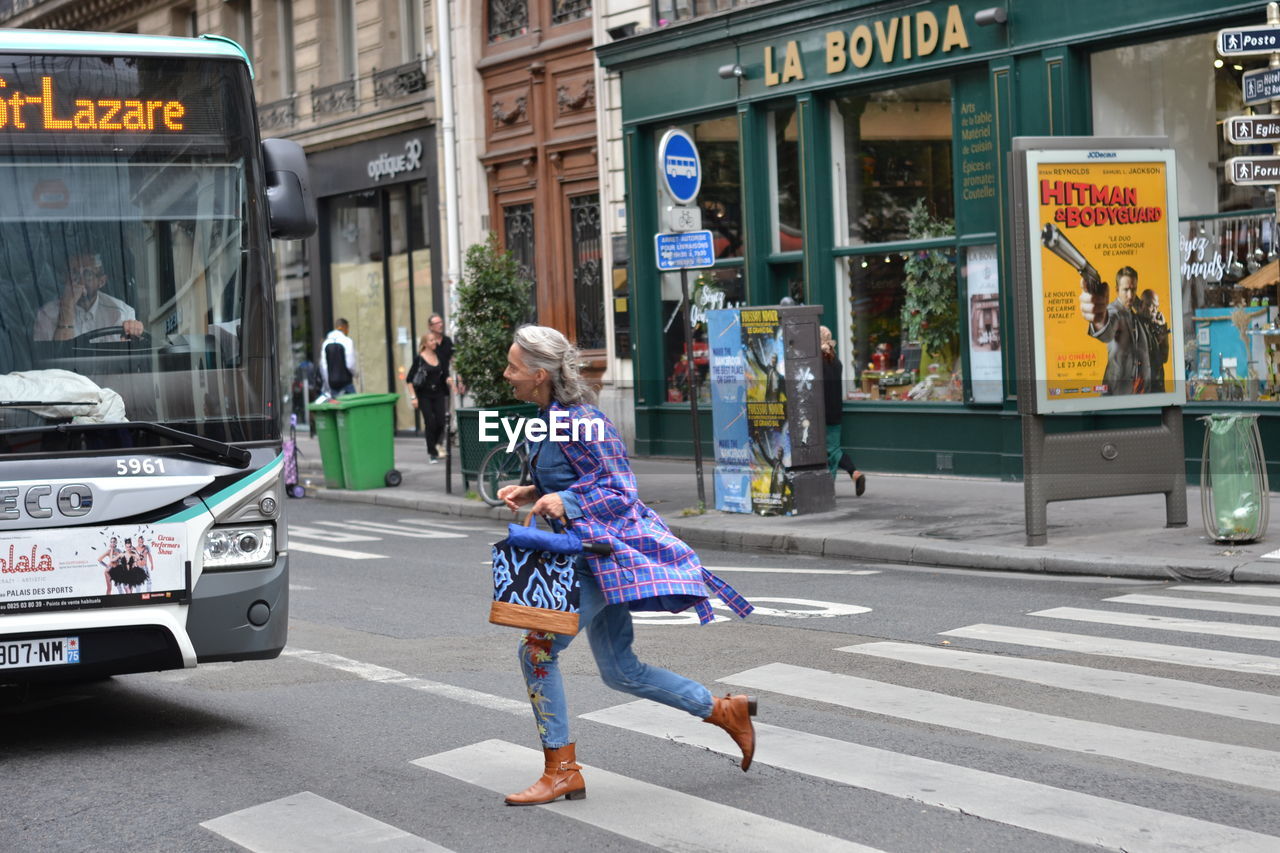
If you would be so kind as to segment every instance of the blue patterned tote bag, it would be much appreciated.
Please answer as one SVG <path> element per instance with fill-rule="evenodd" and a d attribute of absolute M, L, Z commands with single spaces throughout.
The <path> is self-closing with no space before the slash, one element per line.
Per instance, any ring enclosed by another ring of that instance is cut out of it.
<path fill-rule="evenodd" d="M 583 547 L 573 534 L 552 534 L 534 529 L 537 517 L 530 513 L 526 526 L 509 524 L 509 535 L 492 547 L 494 594 L 489 617 L 491 623 L 556 634 L 576 635 L 579 628 L 579 587 L 574 572 L 574 565 Z"/>

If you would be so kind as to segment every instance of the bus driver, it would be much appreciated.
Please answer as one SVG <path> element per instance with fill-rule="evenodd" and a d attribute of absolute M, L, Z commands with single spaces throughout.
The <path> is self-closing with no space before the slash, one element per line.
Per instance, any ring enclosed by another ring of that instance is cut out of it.
<path fill-rule="evenodd" d="M 135 310 L 124 302 L 100 291 L 108 279 L 101 258 L 97 253 L 85 252 L 71 257 L 60 298 L 44 304 L 38 311 L 34 324 L 33 339 L 37 341 L 58 341 L 69 340 L 83 334 L 101 329 L 119 326 L 123 328 L 125 338 L 139 338 L 143 333 L 143 324 L 135 318 Z"/>

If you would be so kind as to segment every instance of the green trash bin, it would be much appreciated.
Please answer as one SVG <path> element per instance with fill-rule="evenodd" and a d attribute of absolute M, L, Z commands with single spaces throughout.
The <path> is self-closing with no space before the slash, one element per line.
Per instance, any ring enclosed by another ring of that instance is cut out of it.
<path fill-rule="evenodd" d="M 343 476 L 347 489 L 364 490 L 386 486 L 398 486 L 401 482 L 401 474 L 394 467 L 394 409 L 400 395 L 392 393 L 347 394 L 326 405 L 336 410 L 336 420 Z"/>
<path fill-rule="evenodd" d="M 309 403 L 307 409 L 311 414 L 320 451 L 325 483 L 327 488 L 345 488 L 346 481 L 344 476 L 342 454 L 337 425 L 337 406 L 332 400 L 321 403 Z"/>
<path fill-rule="evenodd" d="M 1265 455 L 1257 423 L 1258 413 L 1215 413 L 1198 419 L 1206 424 L 1201 471 L 1201 493 L 1202 513 L 1208 535 L 1218 542 L 1251 542 L 1263 538 L 1268 525 L 1270 497 Z"/>

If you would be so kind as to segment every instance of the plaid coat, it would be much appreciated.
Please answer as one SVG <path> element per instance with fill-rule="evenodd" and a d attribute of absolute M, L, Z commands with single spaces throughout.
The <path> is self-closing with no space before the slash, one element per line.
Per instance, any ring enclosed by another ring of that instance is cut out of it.
<path fill-rule="evenodd" d="M 695 551 L 671 532 L 660 516 L 640 501 L 624 445 L 612 422 L 597 408 L 585 405 L 566 407 L 553 402 L 549 412 L 567 411 L 571 421 L 599 418 L 606 428 L 603 439 L 564 442 L 560 447 L 579 479 L 567 489 L 577 501 L 583 517 L 573 520 L 573 531 L 585 542 L 606 542 L 613 548 L 612 556 L 585 555 L 589 566 L 599 583 L 607 603 L 632 603 L 632 609 L 646 609 L 644 600 L 667 596 L 686 596 L 685 603 L 677 602 L 672 609 L 683 610 L 692 603 L 703 625 L 713 620 L 709 591 L 719 597 L 738 615 L 745 618 L 754 608 L 730 586 L 703 567 Z"/>

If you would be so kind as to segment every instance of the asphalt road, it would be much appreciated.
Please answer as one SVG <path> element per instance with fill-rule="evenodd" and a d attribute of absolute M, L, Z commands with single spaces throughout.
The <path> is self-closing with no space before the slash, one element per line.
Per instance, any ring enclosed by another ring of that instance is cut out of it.
<path fill-rule="evenodd" d="M 264 851 L 756 850 L 1015 851 L 1280 850 L 1280 590 L 869 565 L 807 557 L 703 551 L 703 560 L 759 606 L 758 614 L 699 627 L 691 615 L 638 616 L 636 648 L 642 659 L 687 674 L 720 692 L 749 690 L 760 698 L 757 764 L 743 775 L 728 737 L 712 726 L 603 687 L 583 639 L 564 656 L 573 722 L 589 798 L 522 810 L 503 806 L 501 794 L 528 786 L 540 773 L 541 755 L 516 662 L 517 630 L 487 624 L 489 544 L 504 533 L 497 525 L 370 506 L 291 501 L 291 623 L 289 647 L 279 660 L 119 677 L 100 683 L 34 690 L 0 689 L 0 849 L 7 851 Z"/>

